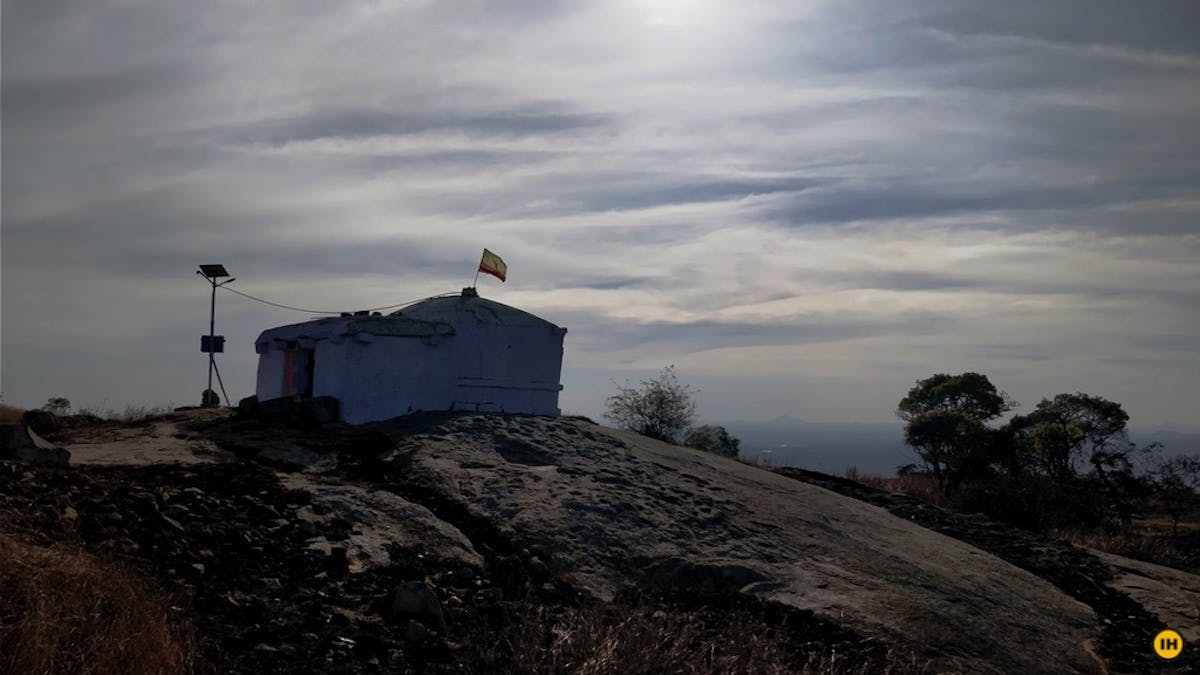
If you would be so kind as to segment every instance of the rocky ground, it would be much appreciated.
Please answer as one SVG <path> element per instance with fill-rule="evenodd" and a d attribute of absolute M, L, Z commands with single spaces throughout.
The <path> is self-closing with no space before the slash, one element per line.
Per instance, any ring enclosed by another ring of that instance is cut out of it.
<path fill-rule="evenodd" d="M 470 415 L 421 415 L 355 429 L 335 424 L 309 430 L 211 411 L 187 411 L 132 425 L 93 422 L 48 425 L 43 435 L 73 451 L 72 466 L 61 468 L 0 462 L 0 517 L 6 530 L 42 543 L 71 541 L 139 567 L 160 580 L 198 632 L 204 667 L 221 672 L 502 672 L 515 670 L 546 635 L 529 636 L 534 620 L 590 608 L 615 620 L 629 613 L 647 613 L 663 626 L 728 624 L 735 615 L 779 636 L 795 663 L 813 663 L 836 651 L 859 667 L 903 655 L 919 672 L 1187 672 L 1197 667 L 1193 659 L 1164 665 L 1148 649 L 1163 612 L 1135 599 L 1129 569 L 1116 574 L 1113 560 L 818 474 L 775 473 L 596 426 L 586 420 Z M 1180 602 L 1196 602 L 1194 576 L 1156 580 L 1178 590 Z"/>
<path fill-rule="evenodd" d="M 853 481 L 797 468 L 777 468 L 777 473 L 885 508 L 896 515 L 979 548 L 1049 581 L 1068 595 L 1094 609 L 1102 631 L 1097 647 L 1111 669 L 1118 672 L 1200 672 L 1200 654 L 1194 651 L 1166 664 L 1153 658 L 1146 647 L 1157 633 L 1167 627 L 1188 635 L 1188 639 L 1200 636 L 1200 578 L 1180 571 L 1079 548 L 1059 540 L 1046 538 L 976 515 L 959 514 L 926 503 L 909 496 L 877 490 Z"/>

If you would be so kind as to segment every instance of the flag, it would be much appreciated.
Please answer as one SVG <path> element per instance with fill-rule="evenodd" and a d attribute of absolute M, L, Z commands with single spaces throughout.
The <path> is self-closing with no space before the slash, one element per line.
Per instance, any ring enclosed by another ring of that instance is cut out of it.
<path fill-rule="evenodd" d="M 489 250 L 485 248 L 481 260 L 478 271 L 492 275 L 498 278 L 503 282 L 506 281 L 507 266 L 501 258 Z"/>

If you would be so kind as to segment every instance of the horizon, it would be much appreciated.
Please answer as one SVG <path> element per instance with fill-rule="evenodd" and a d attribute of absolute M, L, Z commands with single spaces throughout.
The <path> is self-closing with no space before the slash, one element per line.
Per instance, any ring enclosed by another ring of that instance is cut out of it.
<path fill-rule="evenodd" d="M 5 1 L 0 25 L 3 176 L 0 200 L 0 391 L 6 404 L 33 408 L 58 395 L 80 407 L 199 404 L 208 368 L 198 337 L 208 331 L 209 287 L 193 273 L 199 263 L 222 263 L 237 280 L 230 289 L 282 304 L 337 312 L 388 305 L 463 288 L 485 246 L 508 263 L 507 283 L 483 277 L 479 294 L 567 327 L 560 408 L 598 419 L 614 382 L 637 382 L 674 363 L 681 381 L 699 388 L 697 419 L 885 423 L 914 381 L 938 373 L 980 372 L 1029 410 L 1041 399 L 1079 390 L 1122 403 L 1133 429 L 1200 428 L 1200 132 L 1199 5 L 1181 0 L 1146 8 L 1116 1 L 1004 4 L 939 0 L 900 6 L 878 0 L 768 4 L 636 2 L 445 7 L 436 3 L 306 6 L 278 3 L 187 5 Z M 218 363 L 231 403 L 254 392 L 257 334 L 311 317 L 223 292 L 216 297 L 216 331 L 227 339 Z"/>

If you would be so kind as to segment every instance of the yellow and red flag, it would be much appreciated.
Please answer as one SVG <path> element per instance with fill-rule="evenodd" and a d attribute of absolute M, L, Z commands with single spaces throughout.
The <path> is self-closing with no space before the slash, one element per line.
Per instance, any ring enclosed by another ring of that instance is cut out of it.
<path fill-rule="evenodd" d="M 478 270 L 480 272 L 486 273 L 496 277 L 503 282 L 506 280 L 507 266 L 501 258 L 489 250 L 485 248 L 482 257 Z"/>

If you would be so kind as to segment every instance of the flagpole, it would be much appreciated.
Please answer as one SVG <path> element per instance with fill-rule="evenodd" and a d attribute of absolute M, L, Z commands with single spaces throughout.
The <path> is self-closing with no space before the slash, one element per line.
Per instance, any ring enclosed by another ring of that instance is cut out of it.
<path fill-rule="evenodd" d="M 483 260 L 483 257 L 481 253 L 481 258 L 480 262 L 477 266 L 476 274 L 472 283 L 472 288 L 477 288 L 477 283 L 478 277 L 480 273 Z"/>

